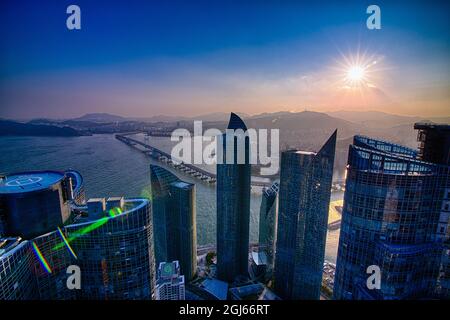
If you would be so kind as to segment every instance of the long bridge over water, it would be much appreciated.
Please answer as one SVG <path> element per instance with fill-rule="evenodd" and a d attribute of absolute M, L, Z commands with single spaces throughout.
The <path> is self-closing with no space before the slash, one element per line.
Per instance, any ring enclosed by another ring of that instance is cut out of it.
<path fill-rule="evenodd" d="M 191 175 L 196 178 L 209 183 L 216 183 L 216 174 L 215 174 L 191 164 L 181 162 L 177 160 L 173 161 L 171 154 L 170 154 L 159 149 L 144 142 L 128 137 L 139 132 L 133 132 L 135 133 L 121 134 L 116 134 L 115 136 L 118 140 L 123 142 L 128 145 L 133 147 L 140 146 L 144 148 L 143 152 L 148 155 L 154 159 L 172 166 L 176 169 L 183 172 Z M 251 183 L 252 186 L 266 187 L 270 187 L 272 183 L 268 182 L 258 181 L 252 180 Z"/>

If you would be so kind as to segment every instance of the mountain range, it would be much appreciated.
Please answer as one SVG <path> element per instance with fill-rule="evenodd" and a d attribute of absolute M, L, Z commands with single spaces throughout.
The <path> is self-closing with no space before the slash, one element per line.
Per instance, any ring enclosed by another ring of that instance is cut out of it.
<path fill-rule="evenodd" d="M 80 136 L 80 133 L 76 130 L 72 128 L 68 127 L 60 127 L 48 125 L 40 125 L 19 123 L 17 122 L 5 120 L 0 120 L 0 136 L 59 136 L 63 137 Z"/>
<path fill-rule="evenodd" d="M 450 117 L 428 118 L 397 115 L 374 111 L 339 111 L 326 113 L 309 111 L 297 112 L 282 111 L 273 113 L 264 113 L 256 115 L 239 114 L 245 121 L 248 128 L 263 129 L 280 129 L 280 150 L 297 149 L 312 151 L 318 151 L 322 145 L 336 128 L 338 132 L 335 167 L 341 177 L 346 165 L 348 148 L 353 136 L 358 134 L 389 141 L 414 148 L 417 147 L 416 133 L 413 127 L 415 122 L 424 121 L 430 121 L 438 123 L 450 123 Z M 99 131 L 105 133 L 114 131 L 118 127 L 127 128 L 128 124 L 135 127 L 145 123 L 152 123 L 157 126 L 176 127 L 192 127 L 193 120 L 204 120 L 203 129 L 214 127 L 222 130 L 226 128 L 230 113 L 217 112 L 193 117 L 157 116 L 146 118 L 138 118 L 126 117 L 105 113 L 95 113 L 72 119 L 60 120 L 35 119 L 26 124 L 14 123 L 6 121 L 0 121 L 0 135 L 10 134 L 25 135 L 78 135 L 77 131 L 70 128 L 95 133 L 94 128 L 101 128 L 110 127 L 112 131 Z"/>

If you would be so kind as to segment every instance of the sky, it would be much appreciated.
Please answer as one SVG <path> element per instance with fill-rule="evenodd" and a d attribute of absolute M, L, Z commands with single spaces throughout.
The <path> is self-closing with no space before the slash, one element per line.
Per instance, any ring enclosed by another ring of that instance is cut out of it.
<path fill-rule="evenodd" d="M 37 118 L 69 118 L 95 112 L 103 112 L 132 117 L 148 117 L 159 115 L 193 116 L 207 113 L 232 111 L 253 114 L 281 111 L 299 111 L 376 110 L 395 114 L 427 116 L 450 116 L 450 21 L 447 17 L 450 7 L 449 2 L 421 1 L 267 1 L 162 1 L 42 0 L 38 1 L 4 0 L 0 2 L 0 118 L 24 119 Z M 68 30 L 66 26 L 66 8 L 73 3 L 81 8 L 81 30 Z M 372 4 L 379 5 L 381 12 L 381 30 L 368 30 L 366 8 Z"/>

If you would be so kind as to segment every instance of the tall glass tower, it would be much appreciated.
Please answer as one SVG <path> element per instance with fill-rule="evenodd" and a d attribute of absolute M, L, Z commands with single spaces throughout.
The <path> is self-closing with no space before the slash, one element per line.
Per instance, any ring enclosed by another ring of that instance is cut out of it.
<path fill-rule="evenodd" d="M 448 223 L 450 215 L 450 166 L 442 160 L 448 159 L 449 149 L 439 152 L 435 143 L 434 149 L 422 144 L 421 152 L 401 146 L 356 135 L 349 150 L 346 187 L 338 252 L 334 291 L 334 299 L 411 299 L 448 296 L 449 272 L 445 262 L 448 257 L 449 234 Z M 379 289 L 367 285 L 368 275 L 367 270 L 370 265 L 379 266 L 381 273 L 381 280 Z M 433 159 L 439 159 L 440 164 L 428 162 Z M 443 130 L 449 133 L 449 126 L 446 126 Z M 425 130 L 424 125 L 419 128 Z"/>
<path fill-rule="evenodd" d="M 0 234 L 3 233 L 9 236 L 19 236 L 25 239 L 29 239 L 41 234 L 48 232 L 58 225 L 61 225 L 69 221 L 70 215 L 70 203 L 73 199 L 73 191 L 71 178 L 66 172 L 52 171 L 36 171 L 32 172 L 23 172 L 11 174 L 0 180 Z"/>
<path fill-rule="evenodd" d="M 329 205 L 331 190 L 336 139 L 336 130 L 318 153 L 292 150 L 281 153 L 281 163 L 278 222 L 274 279 L 275 292 L 283 299 L 300 300 L 304 299 L 309 300 L 319 299 L 322 279 Z"/>
<path fill-rule="evenodd" d="M 2 204 L 0 213 L 7 218 L 6 238 L 0 238 L 0 299 L 39 299 L 43 300 L 62 299 L 90 299 L 94 300 L 127 299 L 151 299 L 153 294 L 155 270 L 154 261 L 152 212 L 150 201 L 142 198 L 121 200 L 117 202 L 112 198 L 108 198 L 108 205 L 113 206 L 110 211 L 105 211 L 105 207 L 94 214 L 83 201 L 83 181 L 80 174 L 74 171 L 65 173 L 50 172 L 30 172 L 7 175 L 0 183 L 0 192 L 3 200 L 9 203 L 20 200 L 22 208 L 28 208 L 37 202 L 42 204 L 36 208 L 30 209 L 34 217 L 42 214 L 45 224 L 38 223 L 37 227 L 32 225 L 33 230 L 45 226 L 44 233 L 35 237 L 27 236 L 26 241 L 19 237 L 12 237 L 17 229 L 26 231 L 30 221 L 20 224 L 20 220 L 14 220 L 16 212 L 12 206 Z M 69 290 L 66 285 L 68 277 L 67 268 L 72 265 L 79 266 L 81 271 L 81 290 Z M 56 219 L 52 222 L 47 215 L 49 208 L 59 208 L 64 205 L 69 211 L 69 217 L 63 223 L 59 223 L 60 211 L 55 212 Z M 43 199 L 54 199 L 53 192 L 63 195 L 58 200 L 45 207 Z M 66 173 L 70 179 L 66 179 Z"/>
<path fill-rule="evenodd" d="M 266 262 L 266 279 L 270 278 L 272 274 L 274 262 L 276 232 L 276 228 L 278 213 L 278 205 L 277 200 L 278 198 L 279 184 L 275 182 L 270 188 L 263 190 L 260 209 L 259 228 L 259 246 L 258 251 L 259 261 Z"/>
<path fill-rule="evenodd" d="M 196 273 L 197 261 L 196 213 L 196 205 L 195 201 L 196 197 L 195 188 L 194 184 L 179 181 L 170 184 L 170 198 L 169 209 L 170 213 L 168 225 L 170 226 L 168 234 L 168 260 L 170 261 L 176 257 L 180 264 L 181 272 L 187 281 L 192 280 Z"/>
<path fill-rule="evenodd" d="M 176 176 L 169 171 L 159 166 L 154 165 L 150 165 L 151 190 L 153 218 L 154 237 L 155 247 L 154 245 L 155 255 L 155 262 L 158 267 L 160 263 L 168 261 L 167 242 L 167 223 L 169 219 L 165 218 L 169 215 L 168 210 L 169 187 L 172 182 L 180 181 Z"/>
<path fill-rule="evenodd" d="M 162 262 L 178 260 L 180 264 L 181 273 L 185 276 L 186 281 L 191 280 L 196 273 L 196 260 L 197 254 L 196 249 L 197 245 L 196 236 L 196 206 L 195 202 L 196 196 L 194 184 L 184 182 L 167 170 L 159 166 L 151 165 L 150 168 L 151 176 L 153 215 L 154 219 L 155 251 L 156 260 L 158 265 Z"/>
<path fill-rule="evenodd" d="M 251 167 L 249 159 L 249 140 L 248 136 L 243 137 L 248 129 L 240 117 L 233 113 L 231 113 L 228 129 L 235 131 L 236 135 L 230 133 L 229 131 L 223 135 L 223 162 L 219 163 L 220 157 L 218 152 L 217 177 L 217 274 L 219 279 L 228 282 L 233 282 L 239 275 L 244 276 L 248 275 L 249 228 Z M 244 150 L 244 161 L 239 161 L 238 152 L 235 150 Z M 233 153 L 228 149 L 228 153 L 234 157 L 227 157 L 227 150 L 231 145 L 235 148 Z M 238 132 L 245 133 L 240 140 Z M 227 140 L 232 142 L 227 144 Z M 233 159 L 232 164 L 229 160 Z"/>

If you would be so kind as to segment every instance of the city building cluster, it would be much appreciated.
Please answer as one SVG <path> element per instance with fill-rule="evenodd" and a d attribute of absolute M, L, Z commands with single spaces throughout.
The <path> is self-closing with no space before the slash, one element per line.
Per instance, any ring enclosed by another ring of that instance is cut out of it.
<path fill-rule="evenodd" d="M 259 238 L 256 247 L 249 244 L 251 172 L 251 163 L 222 163 L 217 165 L 216 182 L 217 223 L 216 246 L 197 247 L 196 188 L 194 184 L 183 181 L 163 166 L 150 165 L 151 199 L 115 197 L 85 199 L 83 176 L 76 171 L 42 171 L 13 173 L 0 177 L 0 300 L 37 299 L 88 299 L 105 300 L 124 299 L 191 300 L 217 299 L 250 300 L 317 300 L 321 298 L 348 299 L 435 299 L 450 298 L 450 126 L 420 123 L 415 126 L 419 131 L 420 149 L 414 150 L 398 145 L 361 136 L 355 136 L 349 150 L 338 254 L 336 265 L 324 260 L 331 190 L 336 187 L 332 182 L 337 133 L 333 133 L 318 152 L 288 150 L 281 152 L 279 181 L 263 189 L 259 217 Z M 80 289 L 68 289 L 68 266 L 79 266 L 81 281 Z M 375 265 L 380 269 L 380 288 L 367 287 L 368 268 Z M 240 117 L 231 113 L 228 129 L 247 131 L 247 127 Z M 244 141 L 245 159 L 249 158 L 249 140 Z M 234 147 L 239 143 L 235 136 Z"/>

